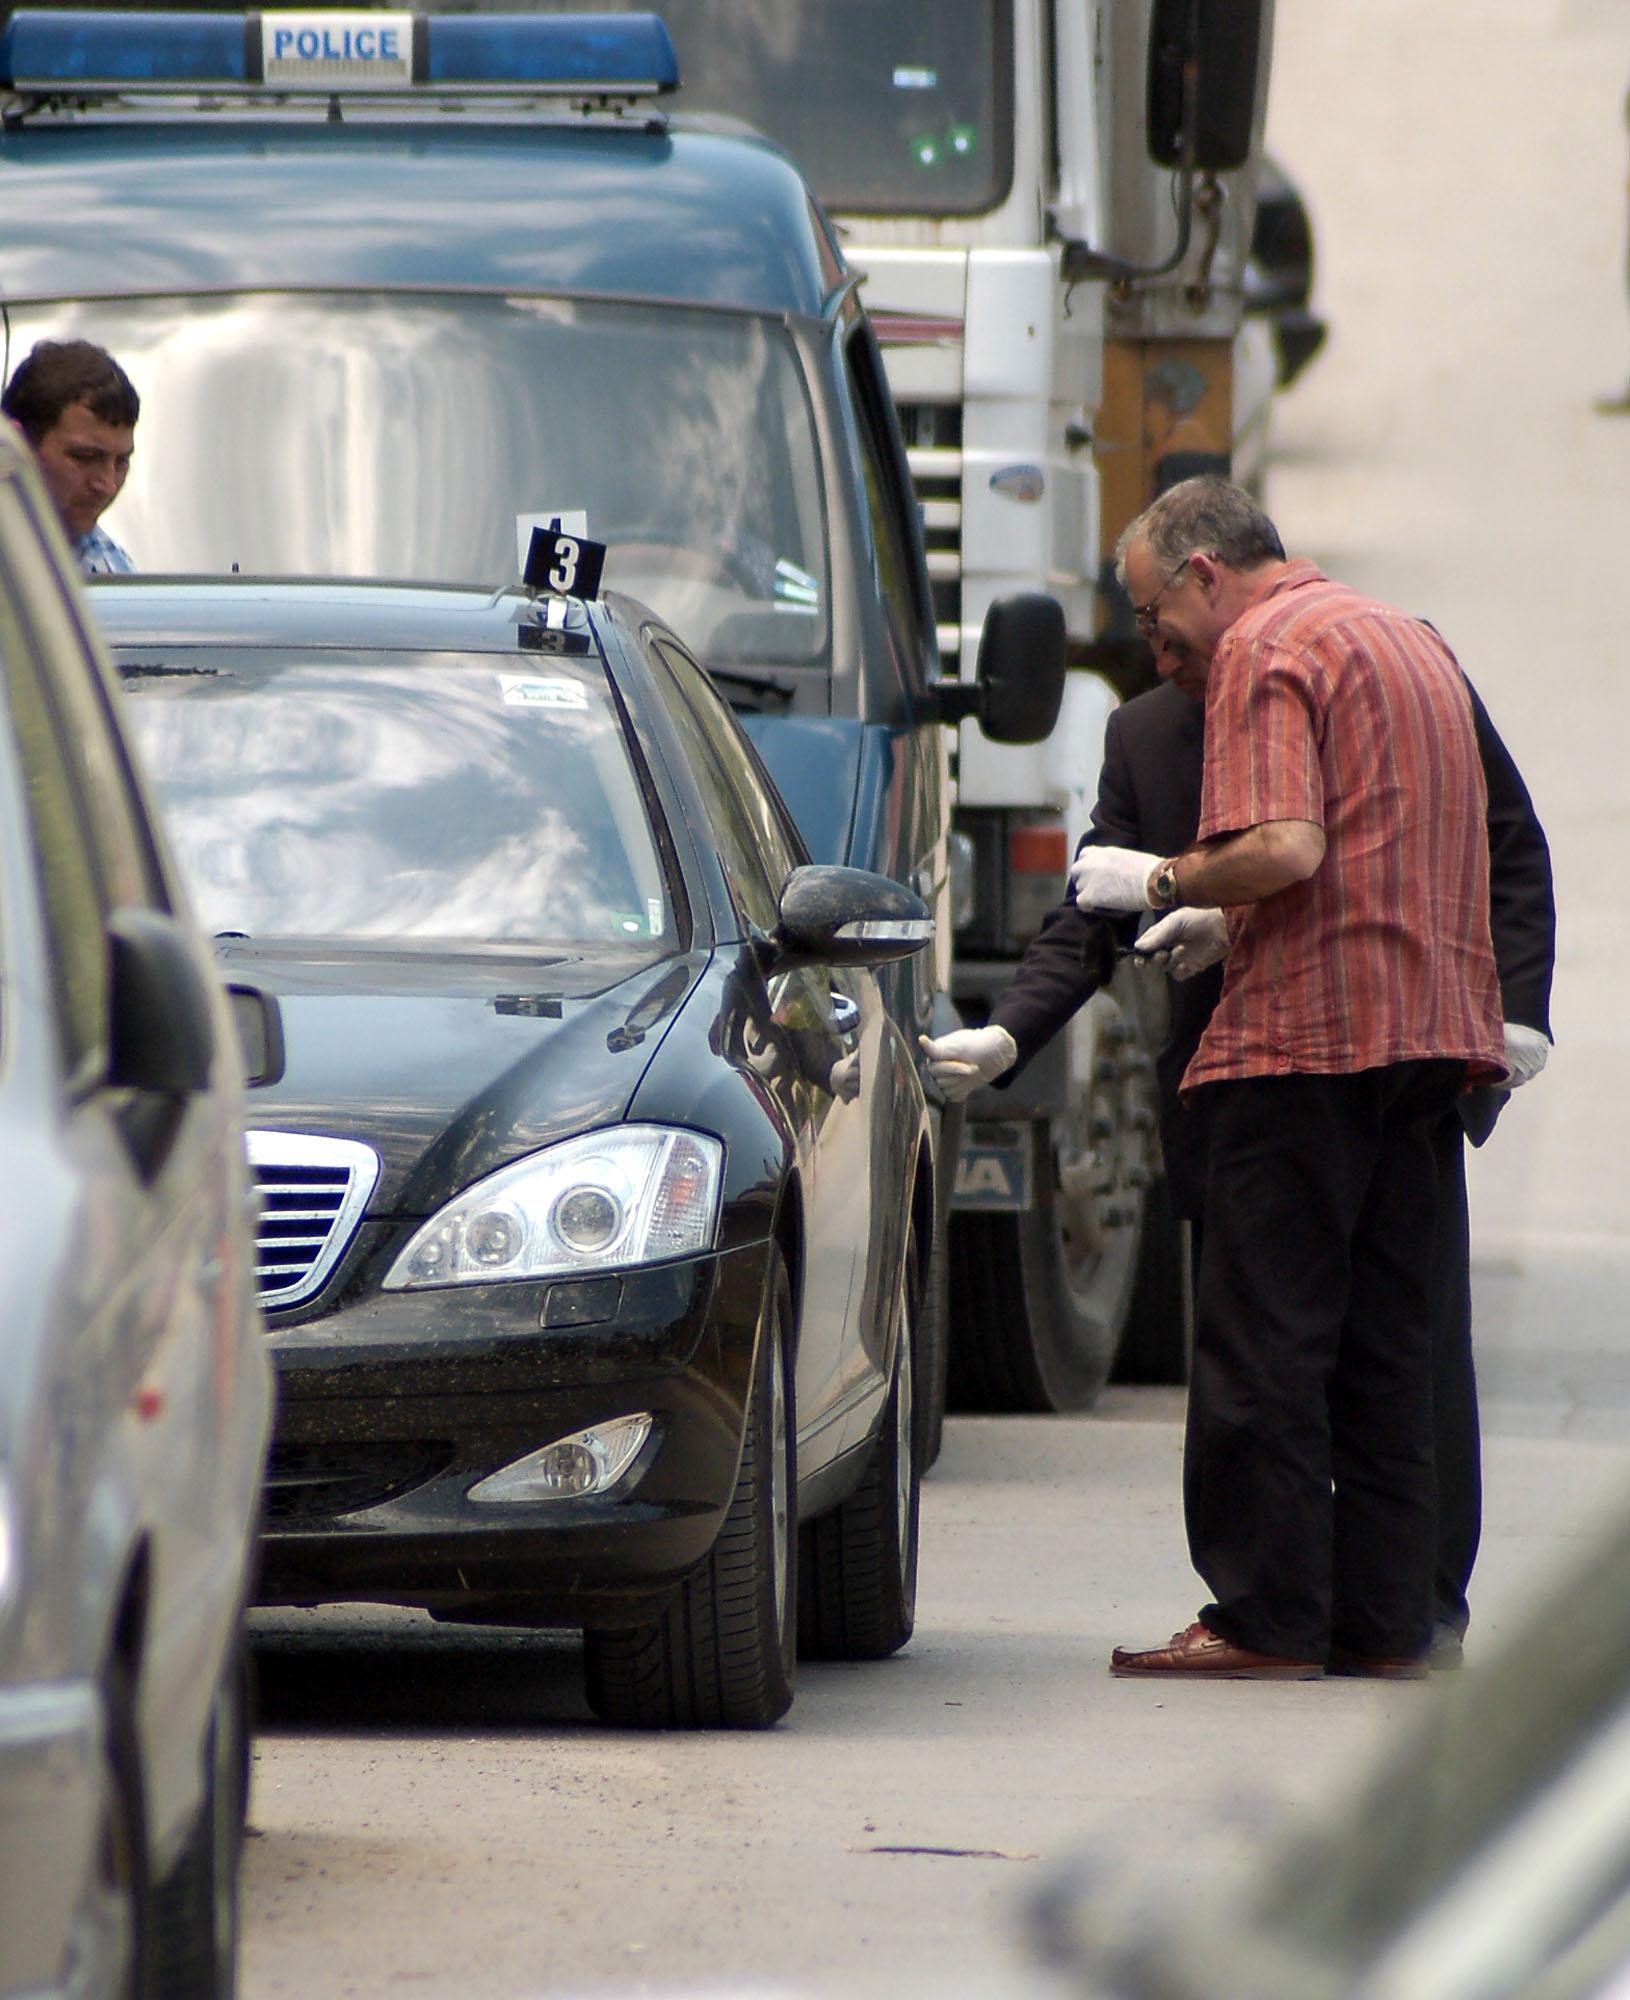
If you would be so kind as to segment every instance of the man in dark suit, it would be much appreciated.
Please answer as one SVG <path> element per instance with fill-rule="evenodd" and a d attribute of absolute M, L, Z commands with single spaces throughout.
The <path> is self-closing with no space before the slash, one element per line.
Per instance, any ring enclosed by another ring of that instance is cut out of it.
<path fill-rule="evenodd" d="M 1467 1092 L 1436 1134 L 1445 1226 L 1437 1257 L 1433 1394 L 1439 1509 L 1433 1665 L 1458 1666 L 1468 1616 L 1465 1592 L 1479 1541 L 1481 1510 L 1480 1445 L 1473 1363 L 1464 1138 L 1481 1145 L 1490 1133 L 1508 1092 L 1484 1087 Z M 1147 851 L 1151 865 L 1193 844 L 1199 819 L 1203 753 L 1205 670 L 1193 655 L 1155 639 L 1162 685 L 1125 703 L 1110 718 L 1092 828 L 1081 843 Z M 1473 716 L 1488 792 L 1491 924 L 1513 1087 L 1537 1074 L 1548 1052 L 1555 923 L 1549 851 L 1523 779 L 1473 689 Z M 985 1026 L 924 1041 L 931 1073 L 953 1100 L 988 1082 L 1003 1088 L 1112 974 L 1117 947 L 1131 943 L 1138 919 L 1087 912 L 1068 899 L 1050 912 Z M 1201 1229 L 1206 1162 L 1203 1112 L 1179 1104 L 1177 1088 L 1220 994 L 1225 943 L 1219 924 L 1208 933 L 1209 912 L 1182 908 L 1143 934 L 1173 973 L 1169 1034 L 1157 1057 L 1163 1153 L 1173 1212 Z"/>

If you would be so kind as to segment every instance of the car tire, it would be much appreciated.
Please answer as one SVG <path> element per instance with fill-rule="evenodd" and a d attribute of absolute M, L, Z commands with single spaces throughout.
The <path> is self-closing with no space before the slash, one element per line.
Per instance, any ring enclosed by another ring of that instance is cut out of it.
<path fill-rule="evenodd" d="M 949 1270 L 945 1239 L 946 1229 L 937 1234 L 922 1292 L 915 1333 L 916 1361 L 914 1401 L 917 1414 L 918 1450 L 921 1473 L 926 1475 L 940 1457 L 949 1391 L 950 1329 Z"/>
<path fill-rule="evenodd" d="M 154 1894 L 151 1963 L 154 2000 L 231 2000 L 236 1992 L 239 1906 L 238 1875 L 247 1803 L 248 1679 L 242 1644 L 234 1647 L 216 1695 L 205 1753 L 205 1780 L 198 1810 L 179 1857 Z"/>
<path fill-rule="evenodd" d="M 786 1713 L 793 1699 L 796 1650 L 797 1574 L 795 1421 L 791 1363 L 793 1338 L 791 1293 L 783 1258 L 773 1249 L 755 1348 L 753 1381 L 734 1496 L 715 1544 L 705 1562 L 686 1579 L 658 1619 L 626 1630 L 589 1630 L 585 1635 L 586 1689 L 594 1712 L 607 1723 L 648 1728 L 765 1728 Z"/>
<path fill-rule="evenodd" d="M 915 1256 L 908 1258 L 900 1277 L 894 1373 L 880 1428 L 860 1486 L 837 1508 L 803 1525 L 800 1533 L 798 1638 L 801 1655 L 812 1658 L 854 1660 L 885 1658 L 905 1645 L 914 1631 L 920 1497 L 919 1427 L 915 1415 Z"/>
<path fill-rule="evenodd" d="M 102 1679 L 105 1790 L 102 1805 L 97 1878 L 93 1901 L 83 1918 L 82 1957 L 104 1969 L 108 1976 L 105 1989 L 114 2000 L 159 2000 L 148 1973 L 152 1934 L 152 1898 L 147 1847 L 145 1801 L 132 1675 L 121 1662 L 110 1666 Z"/>

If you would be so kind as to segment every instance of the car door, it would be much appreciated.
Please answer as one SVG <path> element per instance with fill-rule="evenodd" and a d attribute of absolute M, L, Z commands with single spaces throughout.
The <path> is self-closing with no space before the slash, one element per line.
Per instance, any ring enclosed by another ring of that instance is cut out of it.
<path fill-rule="evenodd" d="M 124 1535 L 143 1542 L 150 1560 L 140 1707 L 151 1818 L 159 1829 L 187 1810 L 197 1786 L 197 1749 L 241 1592 L 244 1545 L 222 1530 L 226 1520 L 250 1521 L 265 1415 L 265 1385 L 250 1365 L 245 1183 L 227 1049 L 217 1055 L 218 1090 L 183 1094 L 130 1090 L 110 1081 L 121 1024 L 113 1009 L 111 936 L 124 912 L 173 919 L 169 889 L 111 707 L 111 694 L 57 569 L 45 559 L 20 565 L 0 630 L 0 677 L 21 766 L 54 1016 L 56 1143 L 81 1209 L 73 1269 L 62 1274 L 71 1339 L 55 1394 L 74 1414 L 61 1448 L 86 1459 L 61 1471 L 87 1511 L 86 1542 L 77 1554 L 86 1571 L 125 1560 Z M 13 548 L 41 538 L 28 493 L 16 482 L 0 482 L 0 530 Z"/>
<path fill-rule="evenodd" d="M 869 1331 L 876 1303 L 879 1225 L 872 1198 L 873 1127 L 879 1106 L 875 1085 L 882 1013 L 875 975 L 819 966 L 778 973 L 767 982 L 766 1032 L 774 1037 L 777 1057 L 793 1072 L 792 1099 L 799 1106 L 805 1210 L 805 1264 L 796 1387 L 800 1444 L 820 1442 L 812 1457 L 846 1445 L 854 1434 L 856 1406 L 877 1381 Z M 693 770 L 709 789 L 717 850 L 741 916 L 763 934 L 776 928 L 780 884 L 808 856 L 744 735 L 700 668 L 673 642 L 659 638 L 652 646 L 676 692 L 675 717 L 688 736 Z"/>

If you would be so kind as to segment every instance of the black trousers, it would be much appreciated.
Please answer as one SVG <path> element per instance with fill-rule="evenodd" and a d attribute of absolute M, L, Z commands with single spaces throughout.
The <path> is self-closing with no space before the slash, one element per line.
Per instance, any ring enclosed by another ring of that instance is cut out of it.
<path fill-rule="evenodd" d="M 1438 1168 L 1439 1204 L 1432 1305 L 1434 1430 L 1438 1516 L 1434 1616 L 1464 1636 L 1468 1621 L 1467 1589 L 1479 1546 L 1481 1517 L 1481 1446 L 1472 1340 L 1469 1237 L 1464 1128 L 1457 1111 L 1440 1120 L 1432 1136 Z"/>
<path fill-rule="evenodd" d="M 1460 1063 L 1426 1060 L 1343 1075 L 1285 1075 L 1206 1085 L 1211 1141 L 1183 1479 L 1191 1558 L 1215 1599 L 1201 1615 L 1222 1636 L 1261 1652 L 1321 1660 L 1332 1645 L 1375 1656 L 1408 1656 L 1424 1647 L 1432 1626 L 1438 1526 L 1433 1377 L 1442 1154 L 1437 1128 L 1448 1118 L 1465 1073 Z"/>

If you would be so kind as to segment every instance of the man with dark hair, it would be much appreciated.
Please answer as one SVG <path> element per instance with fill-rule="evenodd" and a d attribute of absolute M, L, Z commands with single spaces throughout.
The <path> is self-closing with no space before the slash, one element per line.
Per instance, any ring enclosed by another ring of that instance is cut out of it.
<path fill-rule="evenodd" d="M 104 349 L 86 341 L 39 341 L 15 372 L 0 399 L 0 409 L 16 423 L 30 443 L 83 574 L 129 573 L 134 566 L 126 552 L 100 525 L 100 517 L 120 492 L 129 470 L 140 407 L 138 394 L 119 364 Z"/>

